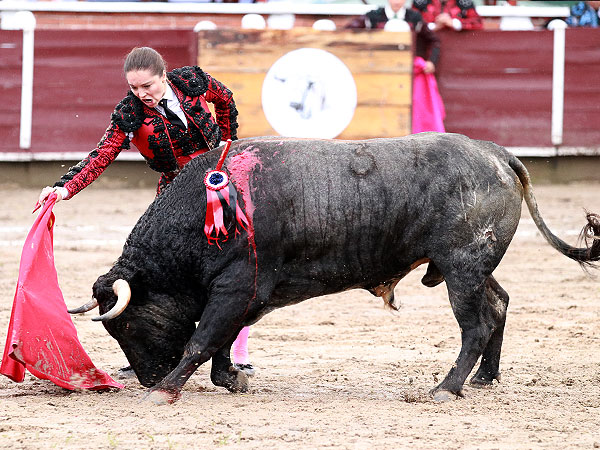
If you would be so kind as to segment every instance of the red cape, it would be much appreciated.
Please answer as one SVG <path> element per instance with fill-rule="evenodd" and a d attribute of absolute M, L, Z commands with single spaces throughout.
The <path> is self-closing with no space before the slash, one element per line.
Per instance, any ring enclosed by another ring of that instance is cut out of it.
<path fill-rule="evenodd" d="M 412 133 L 416 133 L 430 131 L 445 132 L 443 121 L 445 117 L 445 110 L 443 102 L 438 90 L 437 83 L 434 74 L 424 74 L 425 60 L 421 57 L 416 57 L 414 61 L 413 74 L 413 92 L 412 115 Z"/>
<path fill-rule="evenodd" d="M 77 333 L 67 309 L 58 282 L 57 273 L 54 265 L 53 242 L 54 217 L 52 210 L 57 196 L 53 194 L 47 200 L 26 239 L 21 257 L 19 274 L 2 362 L 0 368 L 0 373 L 17 382 L 23 382 L 26 369 L 40 379 L 46 379 L 66 389 L 102 389 L 110 387 L 124 388 L 107 374 L 94 366 L 78 340 Z"/>

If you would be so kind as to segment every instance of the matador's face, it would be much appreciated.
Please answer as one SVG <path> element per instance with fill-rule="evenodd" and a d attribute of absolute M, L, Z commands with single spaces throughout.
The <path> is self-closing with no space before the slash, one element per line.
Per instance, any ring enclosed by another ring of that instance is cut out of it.
<path fill-rule="evenodd" d="M 126 78 L 130 88 L 134 95 L 140 99 L 143 103 L 152 108 L 155 107 L 164 95 L 166 88 L 166 73 L 164 72 L 160 75 L 155 75 L 149 70 L 145 69 L 127 72 Z"/>

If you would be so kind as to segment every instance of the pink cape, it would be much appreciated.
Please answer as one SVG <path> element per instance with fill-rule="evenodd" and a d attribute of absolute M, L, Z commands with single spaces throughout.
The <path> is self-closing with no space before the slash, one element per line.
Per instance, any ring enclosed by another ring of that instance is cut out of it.
<path fill-rule="evenodd" d="M 443 121 L 445 117 L 445 110 L 443 102 L 438 90 L 437 84 L 434 74 L 424 74 L 425 60 L 421 57 L 416 57 L 414 61 L 413 76 L 412 126 L 412 133 L 417 133 L 427 131 L 432 131 L 445 132 Z"/>
<path fill-rule="evenodd" d="M 76 330 L 68 313 L 58 282 L 57 272 L 54 265 L 53 244 L 53 233 L 54 217 L 52 210 L 56 200 L 56 195 L 52 194 L 45 203 L 26 239 L 22 253 L 17 285 L 5 348 L 0 369 L 0 373 L 17 382 L 23 382 L 26 369 L 39 379 L 46 379 L 66 389 L 103 389 L 111 387 L 124 388 L 106 373 L 95 367 L 79 342 Z"/>

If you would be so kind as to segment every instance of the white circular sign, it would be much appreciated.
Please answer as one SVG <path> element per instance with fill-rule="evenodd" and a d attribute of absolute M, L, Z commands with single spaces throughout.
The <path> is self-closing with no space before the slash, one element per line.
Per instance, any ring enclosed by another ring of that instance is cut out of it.
<path fill-rule="evenodd" d="M 303 48 L 289 52 L 278 59 L 268 71 L 262 86 L 262 107 L 269 124 L 282 136 L 290 137 L 335 138 L 347 127 L 353 117 L 357 101 L 356 85 L 350 71 L 344 63 L 334 55 L 324 50 L 309 48 Z"/>

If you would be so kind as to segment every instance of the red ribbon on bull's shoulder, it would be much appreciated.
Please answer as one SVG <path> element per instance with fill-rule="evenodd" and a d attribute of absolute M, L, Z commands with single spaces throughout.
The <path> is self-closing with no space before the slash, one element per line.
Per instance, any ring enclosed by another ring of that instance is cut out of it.
<path fill-rule="evenodd" d="M 237 201 L 237 192 L 227 173 L 221 169 L 232 140 L 228 140 L 215 169 L 207 172 L 205 176 L 204 181 L 206 188 L 207 206 L 204 231 L 210 245 L 216 244 L 220 248 L 219 243 L 227 241 L 229 237 L 229 228 L 234 227 L 234 236 L 237 236 L 242 230 L 247 230 L 249 222 L 246 216 Z"/>

